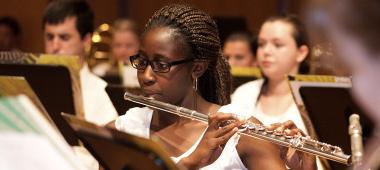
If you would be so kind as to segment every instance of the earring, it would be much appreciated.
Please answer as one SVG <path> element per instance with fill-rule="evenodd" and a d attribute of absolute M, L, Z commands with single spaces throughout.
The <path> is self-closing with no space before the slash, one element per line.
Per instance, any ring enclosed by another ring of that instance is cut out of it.
<path fill-rule="evenodd" d="M 196 92 L 198 88 L 198 78 L 194 78 L 196 79 L 193 81 L 193 88 Z"/>
<path fill-rule="evenodd" d="M 194 88 L 193 95 L 193 109 L 196 110 L 197 110 L 197 96 L 198 82 L 197 80 L 199 79 L 195 78 L 193 82 L 193 90 Z"/>

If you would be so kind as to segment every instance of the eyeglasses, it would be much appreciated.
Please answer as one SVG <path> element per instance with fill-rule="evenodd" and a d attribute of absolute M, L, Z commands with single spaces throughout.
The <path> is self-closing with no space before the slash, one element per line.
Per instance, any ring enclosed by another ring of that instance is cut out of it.
<path fill-rule="evenodd" d="M 172 66 L 185 63 L 194 60 L 191 58 L 186 58 L 181 60 L 173 61 L 154 60 L 152 61 L 148 60 L 147 57 L 145 57 L 139 54 L 132 56 L 130 58 L 131 65 L 138 70 L 145 70 L 148 65 L 150 65 L 151 66 L 153 71 L 155 72 L 162 73 L 166 73 L 170 71 L 171 66 Z"/>

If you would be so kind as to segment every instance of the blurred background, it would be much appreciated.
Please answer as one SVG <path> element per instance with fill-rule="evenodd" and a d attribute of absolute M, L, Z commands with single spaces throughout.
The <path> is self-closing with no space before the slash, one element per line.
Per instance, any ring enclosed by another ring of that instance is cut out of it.
<path fill-rule="evenodd" d="M 95 28 L 104 23 L 112 24 L 115 19 L 120 18 L 128 18 L 134 20 L 141 30 L 154 11 L 169 3 L 187 3 L 206 11 L 217 20 L 220 30 L 220 34 L 222 41 L 230 33 L 235 31 L 246 30 L 256 33 L 261 23 L 268 17 L 277 14 L 286 13 L 301 14 L 301 10 L 303 1 L 299 0 L 269 0 L 265 1 L 259 0 L 209 0 L 205 1 L 199 0 L 189 0 L 185 1 L 171 0 L 161 0 L 159 1 L 153 0 L 88 0 L 95 14 Z M 0 12 L 0 16 L 8 16 L 16 19 L 19 23 L 21 29 L 19 49 L 26 52 L 43 53 L 43 41 L 41 20 L 44 9 L 51 0 L 1 0 Z"/>

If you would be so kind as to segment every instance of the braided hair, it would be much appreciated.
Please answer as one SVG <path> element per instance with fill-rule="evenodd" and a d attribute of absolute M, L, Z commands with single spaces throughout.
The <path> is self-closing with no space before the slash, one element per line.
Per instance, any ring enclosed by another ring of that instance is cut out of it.
<path fill-rule="evenodd" d="M 183 40 L 189 49 L 188 57 L 191 57 L 195 60 L 202 60 L 208 62 L 208 67 L 204 74 L 198 79 L 198 85 L 201 96 L 210 102 L 222 105 L 230 103 L 231 81 L 228 62 L 222 57 L 220 41 L 216 24 L 210 16 L 202 11 L 193 7 L 175 4 L 166 6 L 155 12 L 148 22 L 145 27 L 144 34 L 153 28 L 162 27 L 167 27 L 173 30 L 173 36 L 178 36 L 175 40 Z"/>

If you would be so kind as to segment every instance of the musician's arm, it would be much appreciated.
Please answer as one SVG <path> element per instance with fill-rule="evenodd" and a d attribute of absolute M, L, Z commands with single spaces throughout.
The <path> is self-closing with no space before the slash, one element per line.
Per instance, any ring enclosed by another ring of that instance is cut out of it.
<path fill-rule="evenodd" d="M 280 148 L 281 153 L 280 154 L 283 160 L 288 167 L 293 170 L 301 170 L 305 169 L 312 170 L 317 169 L 316 160 L 315 156 L 307 153 L 301 152 L 291 148 L 281 147 Z M 305 133 L 297 127 L 293 121 L 289 120 L 288 121 L 281 123 L 275 123 L 266 128 L 282 133 L 284 133 L 288 136 L 301 135 L 305 136 Z"/>
<path fill-rule="evenodd" d="M 261 140 L 250 137 L 249 136 L 241 135 L 239 141 L 238 145 L 236 147 L 240 157 L 245 166 L 249 169 L 263 169 L 280 170 L 285 169 L 285 166 L 283 161 L 280 157 L 280 152 L 278 147 L 277 146 L 266 141 Z"/>

